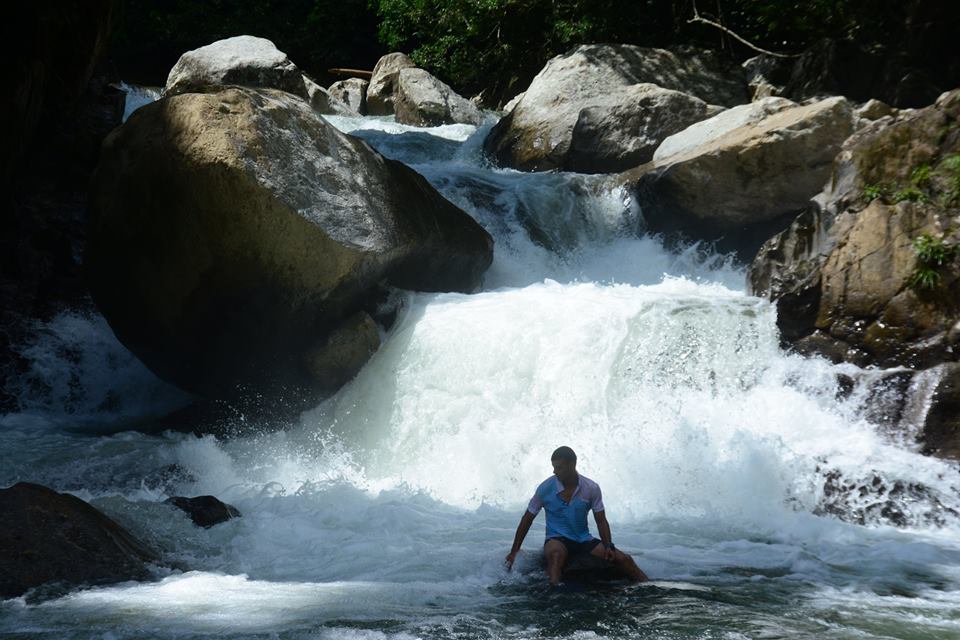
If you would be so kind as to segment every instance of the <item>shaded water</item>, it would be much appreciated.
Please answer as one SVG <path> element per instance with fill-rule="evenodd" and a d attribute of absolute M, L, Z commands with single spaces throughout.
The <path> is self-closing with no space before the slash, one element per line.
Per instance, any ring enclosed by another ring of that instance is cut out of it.
<path fill-rule="evenodd" d="M 643 235 L 641 212 L 601 178 L 556 173 L 531 175 L 485 167 L 477 150 L 484 134 L 464 125 L 413 130 L 384 120 L 331 118 L 338 127 L 362 136 L 385 154 L 409 163 L 495 235 L 497 255 L 479 294 L 409 294 L 385 344 L 352 383 L 295 422 L 264 429 L 237 424 L 238 436 L 226 439 L 178 434 L 98 433 L 184 401 L 138 365 L 113 339 L 101 318 L 70 315 L 44 328 L 30 352 L 35 365 L 22 389 L 25 411 L 0 418 L 0 483 L 34 480 L 88 499 L 161 551 L 171 568 L 157 568 L 157 581 L 75 591 L 65 596 L 0 602 L 0 635 L 6 637 L 111 638 L 228 636 L 271 638 L 960 638 L 960 527 L 951 510 L 960 510 L 957 466 L 921 456 L 863 418 L 863 394 L 839 398 L 836 374 L 855 370 L 781 352 L 772 305 L 744 294 L 742 269 L 701 247 L 667 250 L 657 238 Z M 548 591 L 539 565 L 543 520 L 536 521 L 513 573 L 502 567 L 517 522 L 534 487 L 550 473 L 549 453 L 561 443 L 579 452 L 579 470 L 601 484 L 615 540 L 655 581 L 650 585 Z M 236 505 L 245 516 L 205 531 L 161 500 L 207 492 Z M 829 473 L 856 487 L 839 498 L 823 489 Z M 835 514 L 866 513 L 864 526 L 821 515 L 829 499 Z M 891 504 L 909 526 L 895 529 L 888 520 Z M 894 491 L 897 482 L 923 490 Z"/>

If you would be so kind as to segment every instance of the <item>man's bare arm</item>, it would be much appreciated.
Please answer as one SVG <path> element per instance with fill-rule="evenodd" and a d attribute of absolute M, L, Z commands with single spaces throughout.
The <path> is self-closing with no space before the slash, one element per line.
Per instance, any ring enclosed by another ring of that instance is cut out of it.
<path fill-rule="evenodd" d="M 596 512 L 595 510 L 594 516 L 600 538 L 606 549 L 605 557 L 609 561 L 611 562 L 614 554 L 612 549 L 610 548 L 612 544 L 612 534 L 604 511 Z"/>
<path fill-rule="evenodd" d="M 508 569 L 511 568 L 516 556 L 522 545 L 523 541 L 536 517 L 537 516 L 529 511 L 525 511 L 517 528 L 513 545 L 511 551 L 506 558 Z"/>

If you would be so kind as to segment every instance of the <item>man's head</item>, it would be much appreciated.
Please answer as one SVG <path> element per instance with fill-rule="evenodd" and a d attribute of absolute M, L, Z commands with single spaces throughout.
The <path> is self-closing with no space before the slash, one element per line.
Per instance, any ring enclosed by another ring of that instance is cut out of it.
<path fill-rule="evenodd" d="M 564 483 L 573 481 L 577 477 L 576 466 L 577 457 L 574 451 L 568 446 L 561 446 L 554 451 L 551 457 L 551 461 L 553 466 L 554 474 Z"/>

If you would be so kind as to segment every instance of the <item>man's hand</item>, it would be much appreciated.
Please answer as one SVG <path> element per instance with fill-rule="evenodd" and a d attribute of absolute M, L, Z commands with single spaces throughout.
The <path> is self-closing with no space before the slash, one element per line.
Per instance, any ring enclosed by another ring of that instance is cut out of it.
<path fill-rule="evenodd" d="M 616 553 L 614 549 L 609 547 L 605 546 L 604 555 L 604 560 L 609 563 L 613 563 L 616 557 Z"/>
<path fill-rule="evenodd" d="M 507 566 L 507 570 L 509 571 L 511 570 L 519 550 L 515 550 L 510 552 L 505 558 L 505 562 Z"/>

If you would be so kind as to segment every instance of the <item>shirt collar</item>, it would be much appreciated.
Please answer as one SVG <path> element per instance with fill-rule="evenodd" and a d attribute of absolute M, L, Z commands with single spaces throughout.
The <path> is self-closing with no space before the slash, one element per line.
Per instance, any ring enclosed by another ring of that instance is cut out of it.
<path fill-rule="evenodd" d="M 563 493 L 564 489 L 564 485 L 563 484 L 558 477 L 554 476 L 555 479 L 556 493 L 559 494 Z M 574 490 L 571 496 L 576 495 L 579 491 L 581 487 L 580 477 L 578 473 L 577 480 L 577 485 Z"/>

